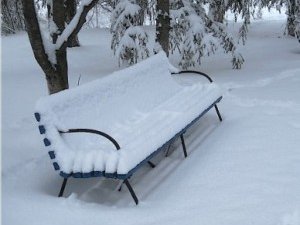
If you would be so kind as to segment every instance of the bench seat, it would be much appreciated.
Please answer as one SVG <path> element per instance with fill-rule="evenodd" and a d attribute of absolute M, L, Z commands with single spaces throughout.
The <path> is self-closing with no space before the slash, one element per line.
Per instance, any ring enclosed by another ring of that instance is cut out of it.
<path fill-rule="evenodd" d="M 169 61 L 164 53 L 160 53 L 142 62 L 130 67 L 116 72 L 101 79 L 40 99 L 36 107 L 36 117 L 39 123 L 40 132 L 43 136 L 45 145 L 54 164 L 55 169 L 60 171 L 60 175 L 64 177 L 85 177 L 102 176 L 121 179 L 127 179 L 138 165 L 179 134 L 184 132 L 187 126 L 221 100 L 222 96 L 219 86 L 212 83 L 196 83 L 190 86 L 184 86 L 177 83 L 171 75 Z M 120 151 L 109 141 L 102 137 L 88 133 L 62 133 L 77 128 L 99 130 L 112 136 L 120 145 Z"/>

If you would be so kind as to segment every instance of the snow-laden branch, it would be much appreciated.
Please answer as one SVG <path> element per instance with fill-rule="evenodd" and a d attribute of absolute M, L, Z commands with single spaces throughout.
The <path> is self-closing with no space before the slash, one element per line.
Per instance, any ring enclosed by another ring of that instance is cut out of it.
<path fill-rule="evenodd" d="M 54 73 L 54 69 L 53 65 L 49 59 L 47 51 L 47 48 L 45 48 L 45 44 L 39 24 L 37 17 L 34 1 L 30 0 L 22 0 L 23 9 L 26 26 L 28 35 L 33 51 L 35 57 L 38 63 L 46 74 L 49 74 Z"/>
<path fill-rule="evenodd" d="M 218 48 L 222 47 L 226 53 L 231 53 L 233 57 L 232 63 L 234 68 L 240 68 L 244 60 L 239 52 L 237 52 L 237 45 L 234 40 L 234 39 L 227 30 L 225 25 L 217 21 L 206 12 L 202 1 L 190 0 L 182 0 L 181 4 L 177 5 L 177 1 L 173 0 L 171 3 L 170 18 L 171 16 L 171 25 L 170 40 L 171 50 L 173 51 L 178 50 L 181 56 L 181 60 L 179 64 L 183 69 L 187 69 L 190 67 L 194 67 L 198 64 L 200 64 L 203 56 L 208 56 L 215 53 Z"/>
<path fill-rule="evenodd" d="M 137 4 L 135 0 L 121 0 L 116 6 L 112 13 L 111 26 L 112 39 L 111 43 L 111 47 L 114 51 L 114 53 L 119 59 L 119 65 L 124 63 L 128 64 L 132 64 L 136 63 L 140 60 L 149 57 L 148 35 L 142 26 L 141 13 L 141 7 Z"/>
<path fill-rule="evenodd" d="M 56 46 L 55 49 L 57 50 L 64 46 L 65 45 L 67 41 L 73 34 L 77 34 L 79 32 L 86 20 L 86 16 L 90 9 L 94 7 L 98 1 L 99 0 L 83 0 L 76 14 L 71 21 L 66 27 L 63 31 L 62 34 L 59 35 L 56 42 Z"/>

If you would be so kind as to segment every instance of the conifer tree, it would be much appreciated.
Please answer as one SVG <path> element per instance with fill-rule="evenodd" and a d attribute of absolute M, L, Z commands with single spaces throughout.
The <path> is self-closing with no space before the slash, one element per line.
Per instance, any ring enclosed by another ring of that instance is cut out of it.
<path fill-rule="evenodd" d="M 185 69 L 201 64 L 201 61 L 204 56 L 208 56 L 214 53 L 220 47 L 224 48 L 225 53 L 232 53 L 232 65 L 234 69 L 239 69 L 244 61 L 243 57 L 237 51 L 237 46 L 232 36 L 228 32 L 225 25 L 215 21 L 207 14 L 204 8 L 204 1 L 200 0 L 181 0 L 183 1 L 172 0 L 171 5 L 171 28 L 172 26 L 170 37 L 171 50 L 179 52 L 181 57 L 180 66 Z"/>
<path fill-rule="evenodd" d="M 148 41 L 148 35 L 145 31 L 142 25 L 143 25 L 144 18 L 140 15 L 143 15 L 142 9 L 135 0 L 121 0 L 117 2 L 117 3 L 112 13 L 111 22 L 111 30 L 112 36 L 111 47 L 119 60 L 119 65 L 124 64 L 133 64 L 149 56 Z"/>
<path fill-rule="evenodd" d="M 297 0 L 296 2 L 295 17 L 295 22 L 294 20 L 295 26 L 295 33 L 297 37 L 299 42 L 300 42 L 300 0 Z"/>

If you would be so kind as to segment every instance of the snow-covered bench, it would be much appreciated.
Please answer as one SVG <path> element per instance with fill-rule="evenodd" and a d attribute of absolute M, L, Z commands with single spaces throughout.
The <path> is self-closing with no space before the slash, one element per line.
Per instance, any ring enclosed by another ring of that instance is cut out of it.
<path fill-rule="evenodd" d="M 55 170 L 59 170 L 61 175 L 64 179 L 59 195 L 62 197 L 68 177 L 82 178 L 99 177 L 113 178 L 123 180 L 137 204 L 138 200 L 128 180 L 136 170 L 146 163 L 153 165 L 149 160 L 155 155 L 173 142 L 176 138 L 181 137 L 185 157 L 186 151 L 183 135 L 189 127 L 211 108 L 215 107 L 220 120 L 222 120 L 221 116 L 216 105 L 222 98 L 219 88 L 213 83 L 206 84 L 198 83 L 191 86 L 182 86 L 175 82 L 171 75 L 169 62 L 164 53 L 160 53 L 135 65 L 100 79 L 84 85 L 42 98 L 37 102 L 35 117 L 39 124 L 39 130 L 54 166 Z M 211 81 L 207 75 L 200 73 L 205 76 Z"/>

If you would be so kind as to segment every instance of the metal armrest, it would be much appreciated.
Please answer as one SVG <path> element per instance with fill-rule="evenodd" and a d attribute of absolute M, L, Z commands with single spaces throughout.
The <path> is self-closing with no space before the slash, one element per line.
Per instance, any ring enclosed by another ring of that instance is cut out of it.
<path fill-rule="evenodd" d="M 67 131 L 59 131 L 59 133 L 90 133 L 99 135 L 104 137 L 113 143 L 117 150 L 120 150 L 120 146 L 116 140 L 114 138 L 107 134 L 101 131 L 96 130 L 92 129 L 79 128 L 77 129 L 70 129 Z"/>
<path fill-rule="evenodd" d="M 208 79 L 210 83 L 213 83 L 213 81 L 210 77 L 210 76 L 205 73 L 199 71 L 187 70 L 185 71 L 180 71 L 176 73 L 177 72 L 170 73 L 173 74 L 178 74 L 189 73 L 193 73 L 203 76 Z M 223 120 L 220 113 L 218 108 L 216 104 L 215 103 L 214 107 L 218 116 L 220 121 L 222 121 Z"/>
<path fill-rule="evenodd" d="M 185 71 L 180 71 L 176 73 L 173 72 L 172 74 L 176 74 L 191 73 L 195 73 L 199 75 L 201 75 L 207 78 L 209 81 L 210 82 L 212 83 L 213 81 L 210 77 L 210 76 L 205 73 L 199 71 L 187 70 Z"/>

